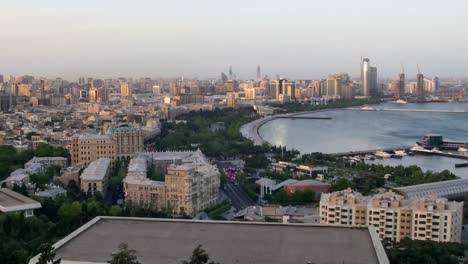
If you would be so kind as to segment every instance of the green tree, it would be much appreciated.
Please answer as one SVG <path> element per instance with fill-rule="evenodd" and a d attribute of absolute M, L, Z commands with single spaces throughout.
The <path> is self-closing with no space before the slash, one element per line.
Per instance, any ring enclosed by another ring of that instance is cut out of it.
<path fill-rule="evenodd" d="M 110 212 L 109 212 L 111 216 L 121 216 L 122 214 L 122 209 L 121 207 L 117 205 L 113 205 L 110 209 Z"/>
<path fill-rule="evenodd" d="M 61 263 L 61 259 L 54 260 L 55 258 L 56 253 L 54 251 L 53 253 L 53 248 L 51 244 L 47 243 L 43 243 L 39 248 L 40 255 L 37 263 L 35 264 L 59 264 Z"/>
<path fill-rule="evenodd" d="M 202 247 L 202 245 L 199 245 L 193 250 L 192 255 L 188 261 L 186 260 L 185 260 L 180 263 L 185 264 L 206 264 L 204 263 L 213 264 L 219 264 L 219 263 L 212 261 L 211 262 L 208 253 Z"/>
<path fill-rule="evenodd" d="M 128 248 L 128 244 L 124 242 L 120 244 L 119 243 L 118 249 L 119 247 L 119 251 L 117 254 L 113 255 L 111 260 L 107 262 L 109 263 L 114 264 L 140 264 L 140 263 L 137 259 L 136 255 L 137 251 Z"/>

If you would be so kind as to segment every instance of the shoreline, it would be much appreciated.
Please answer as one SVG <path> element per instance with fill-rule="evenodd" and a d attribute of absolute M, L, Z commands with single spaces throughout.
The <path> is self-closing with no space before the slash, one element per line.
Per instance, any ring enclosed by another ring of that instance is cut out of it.
<path fill-rule="evenodd" d="M 255 146 L 261 145 L 265 143 L 270 144 L 270 143 L 264 140 L 260 135 L 259 130 L 264 124 L 282 117 L 288 117 L 305 114 L 312 113 L 322 112 L 341 109 L 349 109 L 347 108 L 328 108 L 330 109 L 325 109 L 309 111 L 295 112 L 294 113 L 280 114 L 269 116 L 263 117 L 248 123 L 241 126 L 240 131 L 243 136 L 253 141 Z"/>

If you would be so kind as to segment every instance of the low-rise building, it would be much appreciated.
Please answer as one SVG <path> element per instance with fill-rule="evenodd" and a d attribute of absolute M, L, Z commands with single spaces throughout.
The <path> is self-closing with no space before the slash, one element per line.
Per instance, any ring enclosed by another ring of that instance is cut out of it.
<path fill-rule="evenodd" d="M 408 198 L 390 191 L 380 193 L 372 196 L 363 196 L 359 193 L 347 190 L 322 195 L 320 203 L 320 223 L 325 224 L 352 225 L 370 225 L 375 227 L 376 231 L 381 239 L 388 239 L 399 241 L 404 238 L 408 238 L 420 240 L 431 240 L 441 242 L 461 242 L 461 235 L 463 216 L 463 202 L 449 202 L 447 198 L 440 197 L 436 194 L 429 194 L 423 197 L 417 198 Z"/>
<path fill-rule="evenodd" d="M 25 217 L 29 217 L 34 215 L 34 210 L 41 208 L 41 204 L 38 202 L 18 193 L 6 188 L 0 188 L 0 212 L 5 213 L 22 213 Z"/>
<path fill-rule="evenodd" d="M 115 159 L 117 153 L 116 148 L 116 144 L 111 135 L 91 134 L 82 134 L 76 135 L 72 138 L 72 148 L 71 155 L 72 165 L 81 164 L 88 165 L 92 162 L 100 158 Z"/>
<path fill-rule="evenodd" d="M 26 163 L 25 164 L 25 168 L 27 168 L 33 165 L 33 164 L 37 163 L 41 164 L 45 166 L 57 166 L 62 168 L 66 168 L 68 165 L 68 159 L 63 157 L 33 157 L 31 160 Z"/>
<path fill-rule="evenodd" d="M 330 184 L 315 180 L 304 180 L 285 185 L 284 187 L 287 192 L 292 194 L 298 191 L 302 192 L 306 190 L 310 190 L 316 192 L 327 193 L 331 187 Z"/>
<path fill-rule="evenodd" d="M 55 256 L 66 263 L 106 263 L 122 241 L 129 242 L 129 247 L 138 251 L 138 260 L 142 263 L 180 263 L 184 260 L 190 258 L 192 250 L 201 244 L 210 255 L 210 259 L 224 263 L 256 263 L 260 264 L 269 263 L 294 264 L 321 263 L 366 263 L 385 264 L 389 263 L 386 253 L 372 226 L 368 227 L 328 226 L 313 224 L 255 223 L 247 222 L 207 221 L 176 219 L 138 218 L 112 217 L 97 217 L 53 245 Z M 28 262 L 32 264 L 37 263 L 39 256 L 35 256 Z"/>
<path fill-rule="evenodd" d="M 81 190 L 84 192 L 92 195 L 98 192 L 105 196 L 106 194 L 108 182 L 108 178 L 110 174 L 111 168 L 111 160 L 106 158 L 101 158 L 90 163 L 88 167 L 83 171 L 80 177 L 80 182 Z"/>

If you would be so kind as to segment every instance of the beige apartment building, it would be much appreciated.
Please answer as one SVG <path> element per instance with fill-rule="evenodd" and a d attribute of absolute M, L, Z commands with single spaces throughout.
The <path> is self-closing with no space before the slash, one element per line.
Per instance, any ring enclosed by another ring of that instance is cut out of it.
<path fill-rule="evenodd" d="M 434 194 L 430 194 L 422 198 L 414 199 L 408 199 L 403 196 L 390 191 L 384 192 L 371 196 L 364 196 L 349 189 L 341 191 L 322 195 L 320 203 L 320 224 L 326 224 L 349 225 L 373 225 L 381 239 L 389 239 L 399 241 L 406 237 L 419 240 L 430 240 L 444 242 L 461 242 L 461 235 L 463 212 L 463 202 L 450 202 L 445 198 L 440 197 Z"/>
<path fill-rule="evenodd" d="M 130 159 L 134 154 L 144 150 L 144 139 L 143 130 L 139 128 L 127 127 L 121 127 L 117 128 L 112 128 L 109 134 L 102 135 L 100 134 L 83 134 L 72 136 L 71 147 L 71 157 L 72 165 L 80 164 L 89 165 L 91 162 L 100 158 L 117 159 L 115 158 L 124 159 Z"/>
<path fill-rule="evenodd" d="M 117 128 L 113 128 L 109 131 L 111 131 L 112 137 L 115 142 L 116 152 L 116 157 L 121 158 L 129 158 L 138 152 L 142 152 L 144 149 L 144 141 L 143 130 L 139 128 L 127 127 L 119 127 Z"/>
<path fill-rule="evenodd" d="M 110 135 L 90 134 L 82 134 L 76 135 L 72 138 L 72 148 L 71 155 L 72 165 L 81 164 L 88 165 L 92 162 L 100 158 L 115 159 L 117 154 L 116 147 L 116 143 Z"/>
<path fill-rule="evenodd" d="M 140 153 L 135 158 L 131 159 L 126 177 L 124 180 L 124 190 L 126 203 L 137 204 L 148 208 L 159 209 L 165 208 L 177 213 L 185 213 L 189 215 L 195 214 L 209 207 L 216 205 L 220 186 L 220 174 L 216 167 L 209 162 L 200 150 L 193 152 L 172 152 Z M 147 178 L 148 170 L 152 168 L 165 170 L 165 177 L 164 181 L 155 181 Z"/>
<path fill-rule="evenodd" d="M 84 170 L 80 176 L 80 184 L 82 192 L 84 192 L 93 195 L 98 192 L 105 196 L 107 191 L 108 181 L 109 176 L 111 172 L 111 160 L 107 158 L 100 158 L 90 163 L 88 167 Z"/>

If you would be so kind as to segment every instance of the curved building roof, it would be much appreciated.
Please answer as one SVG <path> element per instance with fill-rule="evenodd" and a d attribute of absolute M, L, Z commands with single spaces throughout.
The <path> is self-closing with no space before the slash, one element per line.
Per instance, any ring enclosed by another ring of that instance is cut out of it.
<path fill-rule="evenodd" d="M 435 193 L 442 197 L 451 198 L 455 198 L 462 197 L 468 194 L 468 179 L 457 179 L 453 180 L 438 182 L 423 184 L 409 186 L 396 188 L 394 189 L 400 192 L 404 195 L 409 198 L 417 198 L 425 196 L 429 194 Z"/>

